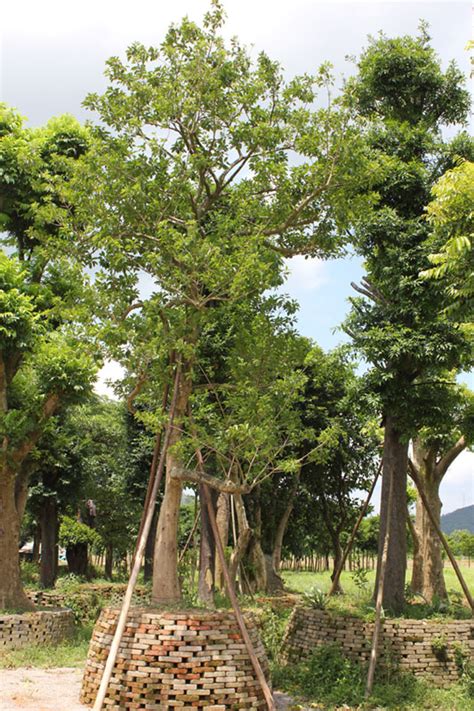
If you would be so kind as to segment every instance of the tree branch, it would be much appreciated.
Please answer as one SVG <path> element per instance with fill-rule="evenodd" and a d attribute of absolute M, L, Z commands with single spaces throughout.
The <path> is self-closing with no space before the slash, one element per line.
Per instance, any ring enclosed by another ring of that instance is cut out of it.
<path fill-rule="evenodd" d="M 436 465 L 435 470 L 438 480 L 441 480 L 449 467 L 453 462 L 466 447 L 467 443 L 466 439 L 463 434 L 458 440 L 444 455 Z"/>

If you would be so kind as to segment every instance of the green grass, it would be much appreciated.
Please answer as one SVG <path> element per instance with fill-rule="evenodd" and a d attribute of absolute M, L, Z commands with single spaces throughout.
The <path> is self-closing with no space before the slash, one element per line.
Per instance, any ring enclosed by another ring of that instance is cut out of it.
<path fill-rule="evenodd" d="M 274 687 L 289 693 L 303 703 L 322 709 L 364 709 L 417 711 L 419 709 L 430 709 L 434 711 L 465 711 L 473 707 L 474 698 L 468 685 L 460 682 L 447 689 L 439 689 L 408 674 L 401 674 L 392 669 L 378 672 L 371 697 L 367 702 L 364 697 L 367 669 L 343 657 L 337 645 L 327 645 L 317 648 L 308 660 L 285 667 L 274 665 L 273 674 Z"/>
<path fill-rule="evenodd" d="M 41 668 L 64 667 L 72 667 L 79 668 L 84 666 L 93 629 L 89 626 L 77 627 L 72 638 L 57 645 L 29 645 L 16 650 L 7 650 L 0 655 L 0 668 L 36 667 Z"/>
<path fill-rule="evenodd" d="M 319 573 L 285 571 L 283 575 L 286 585 L 292 590 L 303 593 L 307 591 L 314 586 L 321 588 L 325 592 L 329 591 L 331 584 L 330 576 L 329 572 Z M 446 563 L 444 571 L 447 589 L 462 592 L 462 589 L 454 571 L 449 563 Z M 357 595 L 358 589 L 352 577 L 352 573 L 344 571 L 341 576 L 341 584 L 345 593 L 349 596 Z M 470 590 L 474 590 L 474 564 L 470 567 L 466 564 L 460 566 L 463 575 Z M 370 588 L 373 589 L 375 578 L 375 571 L 368 571 L 367 576 Z M 410 570 L 407 571 L 407 582 L 409 582 L 411 574 Z"/>

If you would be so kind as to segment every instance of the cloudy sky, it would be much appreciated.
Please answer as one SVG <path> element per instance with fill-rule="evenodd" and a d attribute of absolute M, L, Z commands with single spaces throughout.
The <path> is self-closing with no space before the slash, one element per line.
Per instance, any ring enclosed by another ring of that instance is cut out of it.
<path fill-rule="evenodd" d="M 73 3 L 66 0 L 23 0 L 17 3 L 6 3 L 2 11 L 2 25 L 0 39 L 0 99 L 15 107 L 35 126 L 46 122 L 51 116 L 68 112 L 83 120 L 90 117 L 80 104 L 89 91 L 99 91 L 105 86 L 102 74 L 105 60 L 112 55 L 121 55 L 129 43 L 136 41 L 158 45 L 170 23 L 186 14 L 198 21 L 209 6 L 208 0 L 133 0 L 83 0 Z M 331 60 L 338 75 L 352 73 L 352 66 L 344 57 L 359 54 L 369 34 L 375 34 L 380 30 L 391 36 L 403 33 L 415 34 L 421 17 L 429 22 L 432 39 L 444 66 L 453 58 L 468 76 L 469 60 L 465 47 L 471 35 L 471 1 L 446 0 L 441 2 L 400 0 L 388 2 L 373 0 L 362 2 L 339 0 L 225 0 L 228 19 L 225 33 L 237 36 L 257 52 L 263 49 L 273 58 L 280 61 L 289 75 L 315 70 L 323 61 Z M 299 326 L 302 333 L 315 339 L 325 348 L 330 348 L 342 340 L 341 332 L 333 331 L 344 318 L 351 281 L 360 278 L 363 268 L 358 260 L 350 259 L 327 262 L 297 258 L 291 261 L 286 291 L 300 302 Z M 443 485 L 444 512 L 474 503 L 474 454 L 465 453 L 454 464 Z M 111 364 L 104 375 L 114 377 L 117 369 Z M 467 376 L 468 381 L 474 387 L 474 378 Z"/>

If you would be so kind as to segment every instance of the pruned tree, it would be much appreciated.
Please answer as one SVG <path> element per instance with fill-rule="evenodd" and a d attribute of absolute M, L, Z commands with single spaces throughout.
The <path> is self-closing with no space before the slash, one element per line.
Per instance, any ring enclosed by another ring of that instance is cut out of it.
<path fill-rule="evenodd" d="M 181 598 L 177 573 L 177 532 L 179 508 L 184 481 L 216 483 L 216 478 L 191 471 L 182 456 L 183 433 L 190 432 L 189 409 L 199 371 L 199 353 L 204 333 L 220 310 L 232 310 L 280 283 L 284 257 L 301 254 L 325 256 L 336 253 L 347 236 L 344 230 L 355 213 L 372 199 L 360 196 L 360 184 L 368 185 L 370 161 L 350 110 L 334 99 L 323 109 L 312 109 L 317 90 L 328 90 L 331 81 L 326 66 L 315 76 L 301 76 L 285 82 L 281 68 L 262 53 L 254 60 L 236 39 L 227 44 L 220 33 L 223 22 L 222 6 L 215 0 L 201 27 L 187 19 L 171 27 L 159 48 L 147 48 L 137 43 L 129 47 L 125 62 L 115 57 L 107 62 L 108 88 L 102 96 L 90 95 L 85 105 L 97 112 L 101 123 L 79 186 L 83 198 L 78 220 L 88 225 L 91 248 L 99 265 L 98 285 L 111 304 L 115 326 L 107 332 L 108 341 L 139 383 L 166 380 L 173 362 L 180 361 L 181 375 L 175 422 L 166 461 L 166 485 L 157 528 L 153 602 L 175 601 Z M 139 278 L 146 274 L 152 293 L 146 299 L 139 292 Z"/>

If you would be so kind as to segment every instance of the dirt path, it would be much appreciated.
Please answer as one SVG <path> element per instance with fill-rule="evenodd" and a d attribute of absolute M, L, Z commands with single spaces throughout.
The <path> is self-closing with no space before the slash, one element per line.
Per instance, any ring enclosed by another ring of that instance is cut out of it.
<path fill-rule="evenodd" d="M 82 673 L 82 669 L 60 668 L 49 669 L 27 668 L 20 668 L 16 669 L 0 669 L 0 711 L 15 711 L 23 709 L 29 711 L 82 711 L 89 708 L 78 702 Z M 275 693 L 278 711 L 285 711 L 291 708 L 292 701 L 286 695 Z"/>
<path fill-rule="evenodd" d="M 78 699 L 82 674 L 82 670 L 67 668 L 44 669 L 32 668 L 20 668 L 16 669 L 1 669 L 0 674 L 0 711 L 15 711 L 19 709 L 26 709 L 30 711 L 82 711 L 88 707 L 79 703 Z"/>

